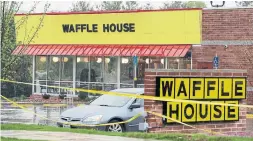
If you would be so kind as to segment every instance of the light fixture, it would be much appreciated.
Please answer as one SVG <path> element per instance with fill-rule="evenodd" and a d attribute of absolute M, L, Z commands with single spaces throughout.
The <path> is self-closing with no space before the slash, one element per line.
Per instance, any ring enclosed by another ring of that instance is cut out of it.
<path fill-rule="evenodd" d="M 161 59 L 161 63 L 164 64 L 164 59 Z"/>
<path fill-rule="evenodd" d="M 81 60 L 81 58 L 79 57 L 77 57 L 77 62 L 80 62 Z"/>
<path fill-rule="evenodd" d="M 42 62 L 46 62 L 46 57 L 42 56 L 40 58 L 41 63 Z"/>
<path fill-rule="evenodd" d="M 105 63 L 109 63 L 110 62 L 110 58 L 105 58 Z"/>
<path fill-rule="evenodd" d="M 63 60 L 64 62 L 68 62 L 68 58 L 66 57 L 64 57 Z"/>
<path fill-rule="evenodd" d="M 86 56 L 83 60 L 85 61 L 83 62 L 87 62 L 85 63 L 89 62 L 88 56 L 87 58 Z"/>
<path fill-rule="evenodd" d="M 52 61 L 53 59 L 53 62 L 58 62 L 59 60 L 59 58 L 57 57 L 53 57 Z"/>
<path fill-rule="evenodd" d="M 153 60 L 148 58 L 144 61 L 148 64 L 152 62 L 152 61 Z"/>
<path fill-rule="evenodd" d="M 97 63 L 101 63 L 102 62 L 102 58 L 97 58 Z"/>
<path fill-rule="evenodd" d="M 129 59 L 127 58 L 122 58 L 122 62 L 123 64 L 127 64 L 129 61 Z"/>
<path fill-rule="evenodd" d="M 177 62 L 179 62 L 179 59 L 176 59 Z"/>

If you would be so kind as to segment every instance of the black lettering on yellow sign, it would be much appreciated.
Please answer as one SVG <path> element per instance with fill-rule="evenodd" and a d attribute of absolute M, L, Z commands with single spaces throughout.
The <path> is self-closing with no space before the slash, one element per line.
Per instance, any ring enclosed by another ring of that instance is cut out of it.
<path fill-rule="evenodd" d="M 204 99 L 218 99 L 218 79 L 216 78 L 206 78 L 205 81 L 205 94 Z"/>
<path fill-rule="evenodd" d="M 232 79 L 230 78 L 219 78 L 219 99 L 232 99 Z"/>
<path fill-rule="evenodd" d="M 99 32 L 98 29 L 98 24 L 62 24 L 62 28 L 64 33 L 72 33 L 85 32 Z M 104 32 L 120 32 L 118 33 L 125 32 L 135 32 L 135 23 L 113 23 L 109 24 L 105 24 L 101 25 L 103 33 Z"/>
<path fill-rule="evenodd" d="M 194 99 L 192 100 L 199 99 L 213 100 L 218 99 L 241 99 L 246 98 L 246 79 L 244 78 L 158 78 L 157 92 L 156 96 L 163 97 L 179 99 Z"/>
<path fill-rule="evenodd" d="M 176 88 L 175 93 L 176 91 L 175 95 L 175 98 L 178 99 L 189 99 L 189 78 L 177 78 L 176 81 L 175 90 Z"/>
<path fill-rule="evenodd" d="M 181 103 L 179 102 L 167 102 L 167 116 L 175 120 L 180 121 L 181 121 Z M 170 123 L 175 122 L 175 121 L 168 119 L 167 118 L 167 122 Z"/>
<path fill-rule="evenodd" d="M 167 116 L 175 120 L 183 122 L 193 122 L 212 121 L 233 121 L 238 120 L 239 113 L 239 108 L 235 106 L 227 106 L 216 104 L 218 105 L 205 104 L 185 103 L 187 102 L 180 103 L 182 102 L 167 102 Z M 238 101 L 211 101 L 217 103 L 221 103 L 238 104 Z M 176 123 L 175 121 L 167 119 L 167 123 Z"/>
<path fill-rule="evenodd" d="M 160 83 L 161 87 L 160 88 L 160 97 L 166 97 L 175 99 L 174 98 L 174 84 L 175 86 L 174 82 L 174 78 L 161 78 Z"/>
<path fill-rule="evenodd" d="M 239 107 L 237 106 L 225 106 L 225 119 L 226 121 L 230 121 L 239 120 Z M 239 104 L 239 102 L 237 101 L 225 101 L 226 104 Z"/>
<path fill-rule="evenodd" d="M 197 113 L 196 109 L 197 111 L 196 106 L 196 104 L 192 103 L 188 103 L 184 102 L 183 104 L 182 102 L 182 122 L 196 122 L 196 111 Z"/>
<path fill-rule="evenodd" d="M 233 93 L 232 98 L 235 99 L 241 99 L 246 98 L 246 82 L 245 78 L 233 78 Z"/>
<path fill-rule="evenodd" d="M 204 79 L 202 78 L 190 78 L 190 99 L 203 99 L 204 97 Z"/>
<path fill-rule="evenodd" d="M 221 103 L 239 104 L 238 99 L 246 99 L 246 78 L 220 78 L 216 77 L 200 78 L 189 78 L 183 77 L 163 78 L 159 77 L 156 79 L 157 83 L 156 97 L 157 96 L 165 98 L 178 99 L 191 99 L 196 100 L 200 99 L 203 100 L 214 100 L 218 99 L 220 100 L 224 99 L 230 101 L 212 101 L 210 102 Z M 190 122 L 213 121 L 234 121 L 239 119 L 239 108 L 235 106 L 231 106 L 204 104 L 187 103 L 171 102 L 164 102 L 164 112 L 170 117 L 176 120 L 184 122 Z M 172 123 L 174 120 L 167 120 L 168 123 Z M 233 101 L 234 98 L 238 101 Z"/>
<path fill-rule="evenodd" d="M 197 109 L 198 111 L 196 112 L 200 114 L 197 114 L 197 121 L 210 121 L 210 117 L 211 113 L 210 110 L 211 112 L 211 106 L 210 106 L 207 104 L 197 104 Z"/>
<path fill-rule="evenodd" d="M 211 105 L 211 121 L 224 121 L 224 112 L 225 114 L 224 109 L 224 105 Z M 224 103 L 224 101 L 213 101 L 211 102 L 218 103 Z"/>

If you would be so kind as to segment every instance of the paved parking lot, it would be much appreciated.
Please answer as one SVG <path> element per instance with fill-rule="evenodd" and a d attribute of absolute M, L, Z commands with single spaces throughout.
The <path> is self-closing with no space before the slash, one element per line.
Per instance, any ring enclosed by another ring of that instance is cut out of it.
<path fill-rule="evenodd" d="M 1 132 L 1 136 L 6 137 L 22 139 L 42 140 L 55 141 L 82 141 L 80 140 L 87 141 L 128 141 L 154 141 L 156 140 L 140 139 L 128 138 L 124 137 L 110 136 L 97 135 L 83 134 L 74 133 L 64 132 L 55 132 L 37 131 L 31 131 L 13 130 L 2 130 Z"/>

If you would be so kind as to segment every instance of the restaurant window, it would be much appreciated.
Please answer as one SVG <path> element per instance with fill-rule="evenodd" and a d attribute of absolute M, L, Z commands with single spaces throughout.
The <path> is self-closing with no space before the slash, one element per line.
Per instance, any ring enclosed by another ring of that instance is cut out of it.
<path fill-rule="evenodd" d="M 90 57 L 90 73 L 89 77 L 90 83 L 89 88 L 95 90 L 103 90 L 103 61 L 104 63 L 103 57 Z"/>
<path fill-rule="evenodd" d="M 35 93 L 45 93 L 47 92 L 46 87 L 47 86 L 41 86 L 43 85 L 47 85 L 47 60 L 47 56 L 36 56 L 35 59 L 35 81 L 34 83 L 36 84 L 34 88 L 35 88 Z"/>
<path fill-rule="evenodd" d="M 179 69 L 180 67 L 180 59 L 178 58 L 167 58 L 168 60 L 168 69 Z"/>
<path fill-rule="evenodd" d="M 59 63 L 61 63 L 60 67 L 61 73 L 61 78 L 60 78 L 61 80 L 60 85 L 61 87 L 65 87 L 72 88 L 73 86 L 73 57 L 69 57 L 65 56 L 63 57 L 61 57 L 61 62 Z M 61 94 L 72 94 L 73 92 L 74 91 L 64 89 L 60 89 Z"/>
<path fill-rule="evenodd" d="M 148 58 L 144 61 L 148 64 L 148 68 L 151 69 L 164 69 L 165 67 L 165 62 L 163 57 L 150 57 Z"/>
<path fill-rule="evenodd" d="M 142 87 L 140 88 L 144 87 L 144 81 L 145 69 L 148 68 L 149 64 L 148 66 L 147 60 L 149 60 L 149 57 L 138 57 L 138 63 L 136 72 L 137 76 L 137 82 L 136 80 L 137 86 L 138 87 Z"/>
<path fill-rule="evenodd" d="M 118 57 L 104 57 L 104 89 L 105 91 L 109 91 L 117 88 L 117 71 Z"/>
<path fill-rule="evenodd" d="M 121 57 L 120 60 L 120 83 L 121 83 L 120 87 L 123 88 L 133 88 L 134 72 L 133 60 L 132 57 Z"/>
<path fill-rule="evenodd" d="M 189 53 L 188 51 L 184 57 L 173 57 L 167 58 L 167 63 L 168 69 L 191 69 L 191 56 L 192 58 L 191 53 L 189 50 Z"/>
<path fill-rule="evenodd" d="M 51 56 L 49 57 L 48 68 L 48 73 L 47 80 L 48 78 L 47 85 L 50 86 L 57 86 L 59 87 L 60 85 L 60 64 L 61 58 L 57 56 Z M 59 94 L 59 88 L 53 88 L 48 87 L 47 90 L 48 93 Z"/>
<path fill-rule="evenodd" d="M 90 89 L 89 88 L 89 57 L 77 57 L 76 60 L 76 88 Z M 76 93 L 77 94 L 79 94 L 78 90 Z"/>

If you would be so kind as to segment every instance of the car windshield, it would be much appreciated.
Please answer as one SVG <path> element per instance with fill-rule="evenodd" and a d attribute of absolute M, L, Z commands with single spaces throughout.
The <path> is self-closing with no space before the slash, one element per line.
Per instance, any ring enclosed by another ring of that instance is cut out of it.
<path fill-rule="evenodd" d="M 111 107 L 121 107 L 125 105 L 131 98 L 130 97 L 118 96 L 106 95 L 102 95 L 90 103 L 90 105 L 108 106 Z"/>

